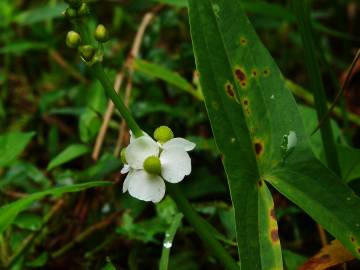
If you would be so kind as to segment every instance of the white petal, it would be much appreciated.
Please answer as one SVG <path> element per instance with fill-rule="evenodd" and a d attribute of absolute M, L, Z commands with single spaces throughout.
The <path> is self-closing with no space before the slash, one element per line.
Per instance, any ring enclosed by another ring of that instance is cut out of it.
<path fill-rule="evenodd" d="M 129 169 L 129 172 L 125 179 L 123 183 L 123 193 L 125 193 L 128 189 L 130 181 L 133 176 L 135 172 L 135 170 Z"/>
<path fill-rule="evenodd" d="M 162 175 L 165 180 L 171 183 L 177 183 L 183 180 L 183 178 L 191 173 L 191 160 L 187 152 L 183 149 L 176 147 L 167 148 L 161 153 L 160 158 L 162 169 Z"/>
<path fill-rule="evenodd" d="M 130 143 L 126 149 L 126 162 L 127 160 L 129 166 L 135 169 L 141 169 L 143 168 L 143 164 L 145 159 L 150 156 L 158 156 L 160 148 L 159 147 L 155 141 L 149 137 L 145 136 L 144 136 L 134 139 L 132 143 Z"/>
<path fill-rule="evenodd" d="M 148 174 L 145 170 L 138 170 L 131 174 L 131 179 L 129 179 L 128 190 L 130 195 L 140 200 L 147 201 L 151 201 L 155 203 L 159 202 L 164 196 L 165 192 L 165 184 L 163 180 L 160 176 Z"/>
<path fill-rule="evenodd" d="M 125 174 L 129 172 L 130 168 L 130 166 L 126 164 L 124 164 L 124 165 L 120 172 L 122 173 L 120 174 Z"/>
<path fill-rule="evenodd" d="M 196 145 L 196 144 L 189 141 L 183 138 L 178 137 L 170 140 L 164 144 L 162 145 L 163 149 L 166 149 L 170 147 L 179 147 L 185 150 L 186 151 L 190 151 L 194 149 Z"/>

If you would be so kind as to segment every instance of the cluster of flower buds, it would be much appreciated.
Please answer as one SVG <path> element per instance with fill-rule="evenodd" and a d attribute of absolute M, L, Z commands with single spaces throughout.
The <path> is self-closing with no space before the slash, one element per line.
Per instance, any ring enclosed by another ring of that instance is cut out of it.
<path fill-rule="evenodd" d="M 72 19 L 81 18 L 89 15 L 90 13 L 88 5 L 82 0 L 65 0 L 66 3 L 70 5 L 69 6 L 65 11 L 64 13 L 67 18 Z"/>
<path fill-rule="evenodd" d="M 83 61 L 88 64 L 91 65 L 96 62 L 101 62 L 103 57 L 102 46 L 98 46 L 97 48 L 91 44 L 83 44 L 83 40 L 81 36 L 78 32 L 72 30 L 67 33 L 66 40 L 66 45 L 71 48 L 78 50 Z M 89 15 L 89 8 L 87 4 L 82 0 L 64 0 L 70 6 L 64 11 L 65 16 L 69 19 L 78 19 L 83 17 Z M 101 44 L 107 42 L 109 38 L 108 30 L 106 28 L 103 24 L 99 24 L 96 28 L 94 34 L 94 39 Z"/>

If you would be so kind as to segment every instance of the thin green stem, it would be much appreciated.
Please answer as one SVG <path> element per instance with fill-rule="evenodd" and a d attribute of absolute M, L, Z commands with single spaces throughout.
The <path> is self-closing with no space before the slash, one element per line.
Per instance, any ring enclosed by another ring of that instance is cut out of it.
<path fill-rule="evenodd" d="M 170 253 L 170 249 L 172 246 L 173 241 L 176 233 L 181 224 L 181 221 L 183 217 L 183 214 L 179 213 L 175 215 L 173 219 L 169 229 L 167 230 L 165 234 L 165 238 L 163 243 L 163 247 L 160 261 L 159 266 L 159 270 L 167 270 L 168 268 Z"/>
<path fill-rule="evenodd" d="M 167 188 L 170 194 L 176 203 L 179 209 L 184 215 L 187 220 L 192 226 L 196 231 L 199 236 L 206 245 L 212 252 L 214 257 L 228 270 L 239 270 L 240 266 L 236 262 L 228 253 L 223 247 L 214 237 L 213 231 L 209 229 L 209 225 L 203 218 L 198 215 L 179 189 L 176 185 L 168 184 Z"/>
<path fill-rule="evenodd" d="M 316 51 L 313 39 L 313 31 L 310 16 L 310 0 L 292 0 L 295 13 L 297 18 L 297 22 L 301 36 L 304 48 L 305 60 L 310 80 L 311 88 L 314 94 L 315 106 L 317 113 L 318 119 L 322 119 L 327 113 L 327 101 L 318 63 L 316 59 L 315 52 Z M 337 151 L 335 145 L 334 138 L 329 119 L 326 119 L 320 129 L 326 159 L 328 167 L 340 176 L 341 172 L 339 164 Z"/>
<path fill-rule="evenodd" d="M 360 59 L 360 50 L 359 48 L 354 59 L 351 64 L 349 69 L 345 80 L 343 85 L 335 98 L 335 99 L 327 113 L 323 117 L 319 122 L 318 128 L 320 128 L 324 121 L 326 121 L 329 117 L 330 115 L 337 103 L 343 95 L 349 84 L 352 76 L 352 73 L 358 60 Z M 314 132 L 316 132 L 317 129 L 316 128 Z"/>
<path fill-rule="evenodd" d="M 103 87 L 107 95 L 112 101 L 123 117 L 127 123 L 127 124 L 133 133 L 135 137 L 139 137 L 143 135 L 143 133 L 141 129 L 132 116 L 130 112 L 123 102 L 121 98 L 116 92 L 113 87 L 108 77 L 105 73 L 101 63 L 96 62 L 98 63 L 93 64 L 90 68 L 94 76 L 99 80 Z"/>

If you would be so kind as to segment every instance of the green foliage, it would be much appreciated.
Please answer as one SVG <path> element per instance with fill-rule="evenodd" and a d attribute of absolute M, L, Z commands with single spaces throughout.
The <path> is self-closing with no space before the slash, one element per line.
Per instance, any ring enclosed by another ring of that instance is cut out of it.
<path fill-rule="evenodd" d="M 55 157 L 51 160 L 47 168 L 48 170 L 52 170 L 52 169 L 70 161 L 83 155 L 87 154 L 90 150 L 88 146 L 80 144 L 72 144 L 74 145 L 70 145 Z"/>
<path fill-rule="evenodd" d="M 358 71 L 354 72 L 343 101 L 336 106 L 332 116 L 331 124 L 343 182 L 328 171 L 321 132 L 310 135 L 318 124 L 312 86 L 308 84 L 303 54 L 304 50 L 295 12 L 286 1 L 221 0 L 192 0 L 190 8 L 191 40 L 187 0 L 145 0 L 127 1 L 125 5 L 109 1 L 90 0 L 82 9 L 88 16 L 68 21 L 62 13 L 71 5 L 74 17 L 79 17 L 80 0 L 21 1 L 0 0 L 0 230 L 0 268 L 23 269 L 74 268 L 81 269 L 160 269 L 195 270 L 239 269 L 239 259 L 243 269 L 296 269 L 321 248 L 316 223 L 321 223 L 330 234 L 343 242 L 354 253 L 359 235 L 359 203 L 353 193 L 360 195 L 359 107 L 357 103 Z M 123 165 L 117 151 L 126 146 L 129 132 L 119 133 L 124 118 L 117 108 L 120 103 L 111 89 L 123 77 L 118 96 L 128 100 L 129 113 L 125 118 L 134 117 L 136 122 L 129 125 L 136 129 L 136 125 L 150 135 L 160 125 L 170 126 L 175 135 L 196 143 L 196 148 L 191 152 L 192 172 L 180 185 L 167 187 L 168 195 L 160 204 L 146 204 L 122 193 L 124 177 L 120 172 Z M 332 1 L 323 5 L 316 2 L 310 16 L 316 39 L 315 55 L 326 91 L 327 109 L 331 103 L 352 60 L 352 53 L 359 44 L 358 13 L 351 12 L 360 6 L 354 1 Z M 98 157 L 92 151 L 102 135 L 109 99 L 97 77 L 80 58 L 77 50 L 66 48 L 66 33 L 71 30 L 81 33 L 82 46 L 91 43 L 102 56 L 105 73 L 100 65 L 100 79 L 117 104 L 109 121 L 105 126 L 106 132 Z M 93 37 L 98 24 L 104 24 L 110 34 L 108 42 L 99 44 Z M 136 33 L 142 34 L 138 55 L 131 55 Z M 87 189 L 110 184 L 103 180 L 112 181 L 111 187 Z M 298 99 L 296 105 L 290 91 Z M 286 78 L 280 74 L 276 61 Z M 197 62 L 195 67 L 193 48 Z"/>
<path fill-rule="evenodd" d="M 110 184 L 107 182 L 87 182 L 89 183 L 80 184 L 69 186 L 54 188 L 32 194 L 24 198 L 3 206 L 0 209 L 0 234 L 12 223 L 19 213 L 23 211 L 33 203 L 33 202 L 43 198 L 44 197 L 50 195 L 55 196 L 59 196 L 65 193 L 74 192 L 78 192 L 85 189 L 101 186 L 106 186 Z"/>
<path fill-rule="evenodd" d="M 31 139 L 35 134 L 34 132 L 25 133 L 15 132 L 11 132 L 13 133 L 9 133 L 1 135 L 0 136 L 0 167 L 4 167 L 9 165 L 12 161 L 13 162 L 16 157 L 21 154 L 21 153 L 25 148 L 27 146 Z"/>
<path fill-rule="evenodd" d="M 298 205 L 340 240 L 355 256 L 359 256 L 357 242 L 360 236 L 360 229 L 354 218 L 358 215 L 360 200 L 313 156 L 300 116 L 293 99 L 286 86 L 282 76 L 272 58 L 260 42 L 248 20 L 237 1 L 205 1 L 189 1 L 190 21 L 196 61 L 200 74 L 200 79 L 215 139 L 222 155 L 235 211 L 239 252 L 242 267 L 246 269 L 269 269 L 279 264 L 280 256 L 273 256 L 271 261 L 264 257 L 262 249 L 266 243 L 260 235 L 265 234 L 273 243 L 272 249 L 275 255 L 278 243 L 277 228 L 264 228 L 261 215 L 264 211 L 262 203 L 264 194 L 262 190 L 266 188 L 265 180 Z M 280 148 L 283 144 L 284 137 L 292 133 L 296 136 L 292 145 L 288 142 L 284 153 Z M 267 223 L 272 217 L 268 212 Z"/>

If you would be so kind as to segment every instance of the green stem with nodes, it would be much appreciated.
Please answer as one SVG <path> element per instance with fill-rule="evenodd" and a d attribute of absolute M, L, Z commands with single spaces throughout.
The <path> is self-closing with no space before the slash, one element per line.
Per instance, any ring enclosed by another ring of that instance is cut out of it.
<path fill-rule="evenodd" d="M 209 225 L 204 219 L 197 214 L 191 205 L 178 187 L 172 184 L 168 184 L 167 187 L 171 196 L 176 203 L 179 209 L 184 215 L 187 220 L 197 232 L 199 236 L 202 240 L 212 252 L 214 257 L 228 270 L 239 270 L 240 266 L 236 262 L 223 247 L 214 237 L 212 230 L 210 230 Z"/>
<path fill-rule="evenodd" d="M 98 62 L 93 64 L 90 68 L 92 72 L 93 75 L 99 80 L 103 87 L 107 95 L 112 101 L 120 112 L 122 116 L 133 133 L 135 137 L 139 137 L 143 136 L 143 133 L 141 129 L 132 116 L 130 112 L 123 102 L 121 98 L 116 92 L 113 87 L 112 84 L 109 79 L 105 73 L 101 63 Z"/>

